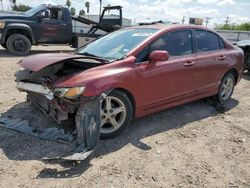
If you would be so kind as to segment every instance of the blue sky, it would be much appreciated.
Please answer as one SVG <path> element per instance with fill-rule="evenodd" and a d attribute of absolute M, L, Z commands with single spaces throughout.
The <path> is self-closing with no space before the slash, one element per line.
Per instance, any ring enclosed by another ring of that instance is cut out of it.
<path fill-rule="evenodd" d="M 202 18 L 209 17 L 211 18 L 209 25 L 209 27 L 213 27 L 215 23 L 219 24 L 224 23 L 226 17 L 229 16 L 230 23 L 235 23 L 250 22 L 250 0 L 121 0 L 103 0 L 103 5 L 111 4 L 112 5 L 119 5 L 123 6 L 124 17 L 129 18 L 136 21 L 136 22 L 143 21 L 148 19 L 153 20 L 168 20 L 177 22 L 181 22 L 183 16 L 187 17 L 186 18 L 186 24 L 189 17 L 198 17 Z M 54 3 L 64 5 L 66 0 L 17 0 L 17 3 L 29 4 L 30 6 L 34 6 L 43 3 Z M 90 14 L 98 14 L 99 10 L 99 0 L 88 0 L 90 3 Z M 72 4 L 78 11 L 84 7 L 86 0 L 71 0 Z M 4 7 L 7 8 L 9 0 L 3 0 Z"/>

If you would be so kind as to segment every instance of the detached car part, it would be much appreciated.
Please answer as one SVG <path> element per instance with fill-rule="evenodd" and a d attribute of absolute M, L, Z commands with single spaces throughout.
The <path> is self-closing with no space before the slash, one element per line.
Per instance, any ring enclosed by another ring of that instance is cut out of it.
<path fill-rule="evenodd" d="M 54 128 L 40 129 L 35 129 L 29 126 L 29 122 L 26 120 L 17 119 L 13 119 L 9 117 L 0 117 L 0 127 L 9 129 L 17 131 L 28 135 L 37 137 L 43 139 L 69 145 L 74 145 L 74 147 L 71 151 L 66 153 L 61 156 L 50 158 L 42 158 L 45 160 L 85 160 L 94 150 L 99 140 L 100 134 L 100 127 L 101 123 L 100 116 L 100 105 L 103 98 L 105 94 L 100 95 L 100 96 L 90 100 L 80 107 L 75 118 L 76 124 L 76 135 L 68 133 L 65 133 L 63 129 Z"/>
<path fill-rule="evenodd" d="M 243 41 L 239 41 L 235 43 L 237 46 L 241 48 L 244 52 L 245 65 L 247 70 L 250 71 L 250 40 L 241 40 Z"/>

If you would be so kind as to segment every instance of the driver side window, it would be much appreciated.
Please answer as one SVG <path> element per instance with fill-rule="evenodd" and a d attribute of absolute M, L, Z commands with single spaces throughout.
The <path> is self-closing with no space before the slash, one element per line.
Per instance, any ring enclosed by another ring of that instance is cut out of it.
<path fill-rule="evenodd" d="M 55 9 L 48 9 L 43 11 L 39 14 L 43 19 L 48 20 L 52 20 L 50 19 L 55 20 L 63 20 L 63 11 L 61 9 L 57 9 L 53 8 Z"/>
<path fill-rule="evenodd" d="M 137 57 L 137 62 L 140 63 L 138 62 L 148 61 L 149 54 L 153 51 L 156 50 L 163 50 L 168 51 L 169 55 L 173 57 L 174 56 L 180 56 L 190 54 L 193 52 L 192 47 L 192 35 L 190 30 L 180 30 L 182 31 L 177 31 L 169 33 L 163 36 L 154 42 L 143 50 L 141 52 Z"/>

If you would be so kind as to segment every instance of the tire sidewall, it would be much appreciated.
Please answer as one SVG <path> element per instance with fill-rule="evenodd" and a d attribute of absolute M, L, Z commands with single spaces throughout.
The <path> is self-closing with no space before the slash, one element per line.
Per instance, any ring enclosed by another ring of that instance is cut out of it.
<path fill-rule="evenodd" d="M 10 36 L 7 40 L 7 41 L 6 45 L 9 52 L 15 55 L 26 55 L 30 52 L 31 48 L 31 43 L 29 39 L 25 36 L 21 34 L 14 34 Z M 26 43 L 27 47 L 25 51 L 19 51 L 15 50 L 14 46 L 13 44 L 15 40 L 18 40 L 16 39 L 20 39 L 22 40 Z"/>
<path fill-rule="evenodd" d="M 113 96 L 121 100 L 124 104 L 126 108 L 126 113 L 127 115 L 124 122 L 118 129 L 111 133 L 101 133 L 100 136 L 101 139 L 107 139 L 112 138 L 120 134 L 127 126 L 131 121 L 133 114 L 133 107 L 130 100 L 126 94 L 121 91 L 117 90 L 113 90 L 108 96 Z"/>
<path fill-rule="evenodd" d="M 230 99 L 234 91 L 235 82 L 235 78 L 233 74 L 232 73 L 228 73 L 222 80 L 220 85 L 219 90 L 217 97 L 219 102 L 221 103 L 219 104 L 224 104 L 228 102 Z M 226 100 L 222 98 L 222 94 L 221 96 L 222 91 L 222 87 L 224 83 L 228 78 L 232 78 L 233 82 L 233 86 L 232 91 L 230 95 Z"/>

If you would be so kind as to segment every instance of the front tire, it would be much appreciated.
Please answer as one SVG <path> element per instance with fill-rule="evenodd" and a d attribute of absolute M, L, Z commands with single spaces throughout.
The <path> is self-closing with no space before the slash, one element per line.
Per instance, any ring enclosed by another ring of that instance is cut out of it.
<path fill-rule="evenodd" d="M 21 34 L 12 34 L 7 40 L 7 41 L 6 45 L 9 52 L 15 55 L 26 55 L 30 52 L 31 48 L 31 43 L 29 39 L 25 36 Z"/>
<path fill-rule="evenodd" d="M 236 80 L 235 81 L 235 77 L 232 73 L 228 73 L 222 80 L 220 84 L 218 94 L 217 93 L 216 98 L 217 102 L 218 102 L 222 105 L 228 102 L 230 99 L 233 93 Z"/>
<path fill-rule="evenodd" d="M 121 91 L 117 90 L 113 90 L 102 102 L 101 107 L 101 123 L 100 138 L 103 139 L 107 139 L 112 138 L 120 134 L 126 127 L 130 122 L 132 118 L 133 112 L 133 107 L 130 100 L 126 94 Z"/>

